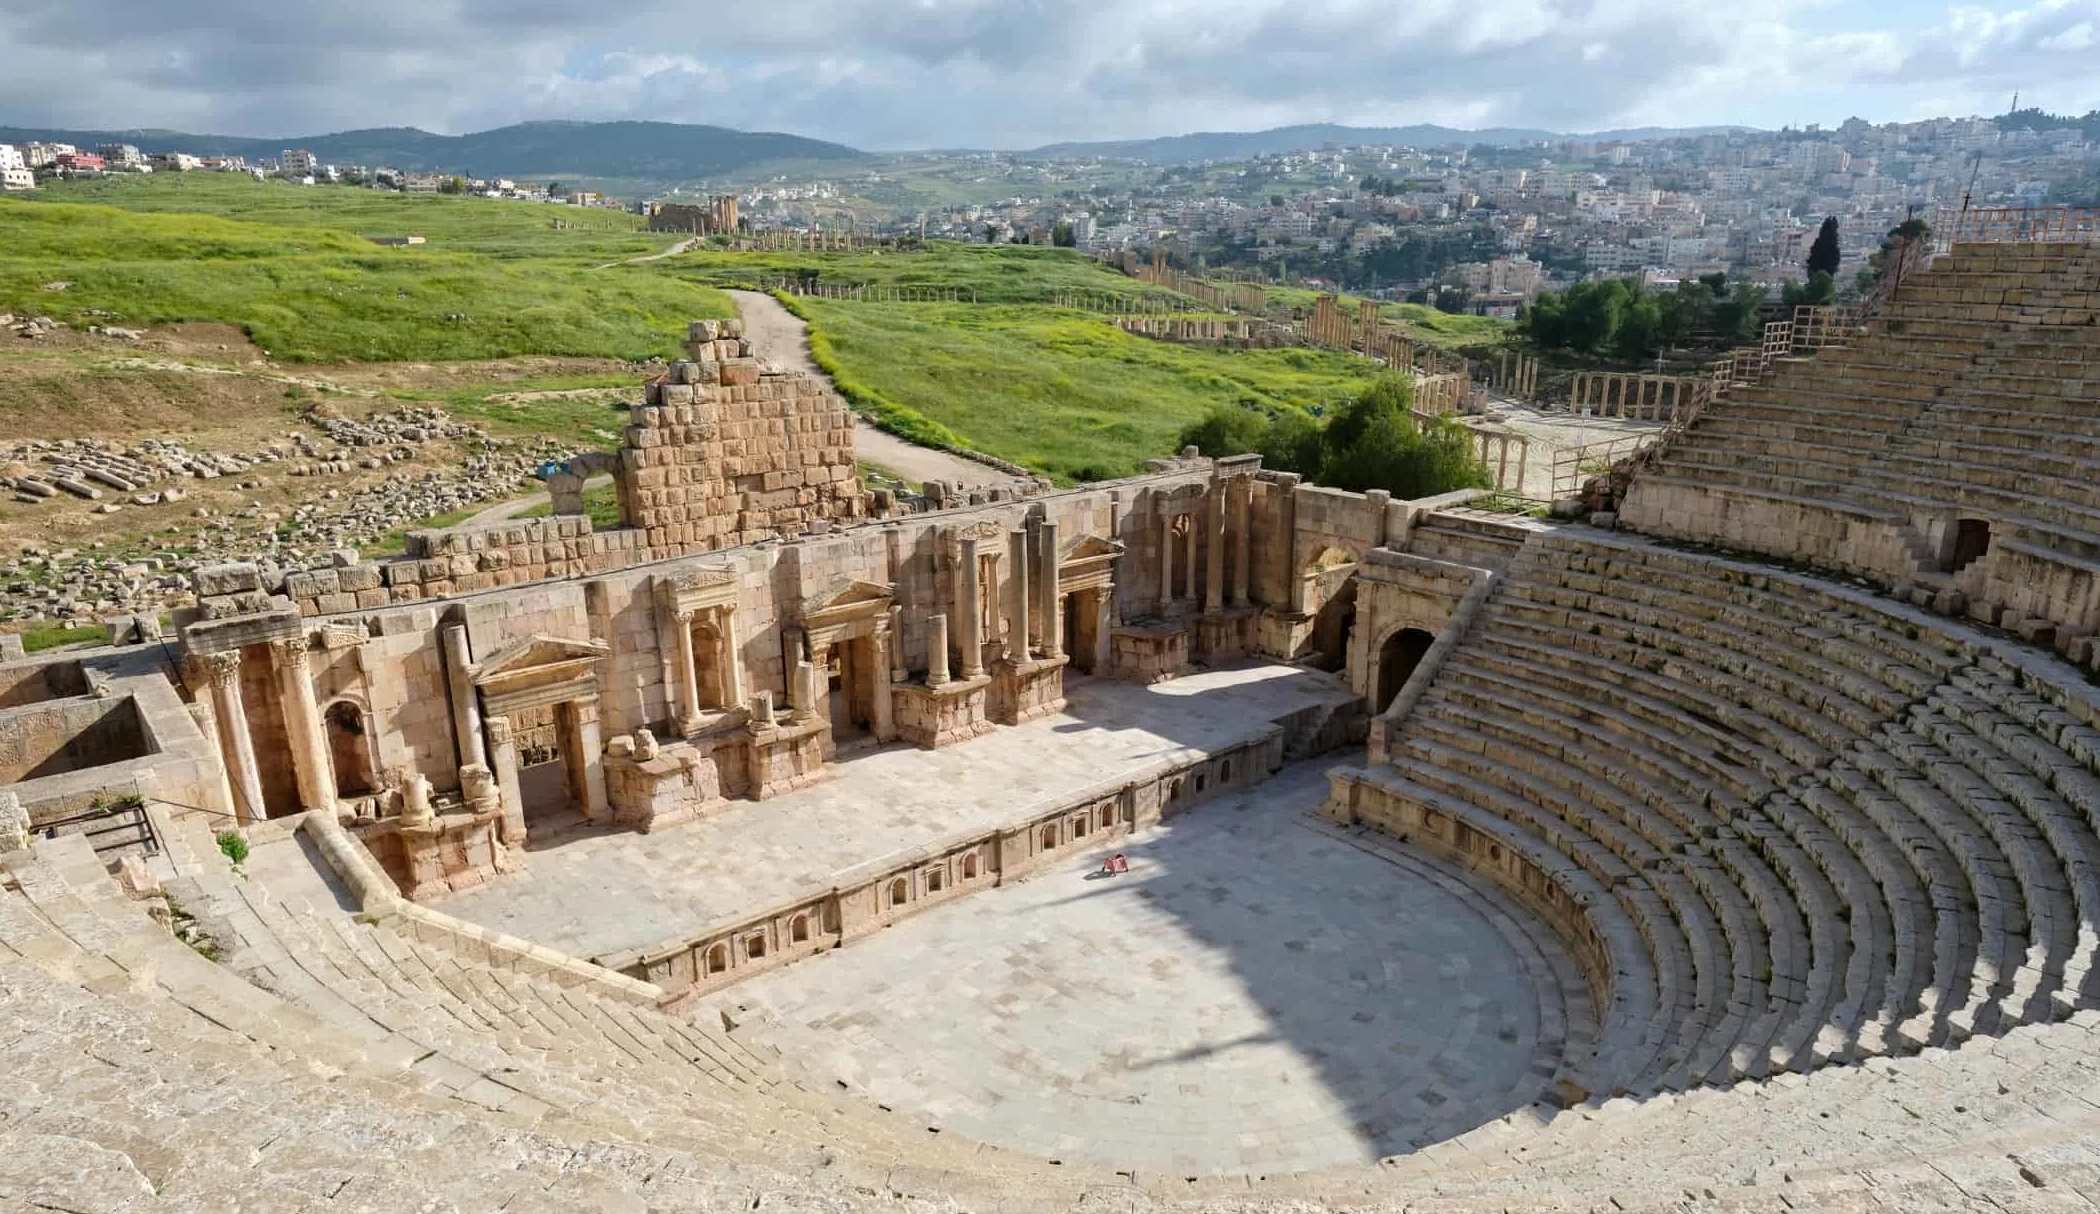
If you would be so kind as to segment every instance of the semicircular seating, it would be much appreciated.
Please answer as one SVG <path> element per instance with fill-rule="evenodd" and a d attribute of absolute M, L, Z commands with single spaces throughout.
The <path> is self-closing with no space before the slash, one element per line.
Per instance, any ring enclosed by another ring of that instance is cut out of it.
<path fill-rule="evenodd" d="M 1508 879 L 1501 852 L 1529 855 L 1583 922 L 1562 925 L 1572 940 L 1602 938 L 1611 973 L 1607 1017 L 1587 1074 L 1620 1095 L 1679 1090 L 1942 1045 L 2059 1018 L 2097 1002 L 2092 975 L 2099 922 L 2100 696 L 2062 662 L 1869 595 L 1791 572 L 1675 550 L 1630 537 L 1560 531 L 1528 544 L 1392 742 L 1389 764 L 1358 772 L 1354 816 Z"/>

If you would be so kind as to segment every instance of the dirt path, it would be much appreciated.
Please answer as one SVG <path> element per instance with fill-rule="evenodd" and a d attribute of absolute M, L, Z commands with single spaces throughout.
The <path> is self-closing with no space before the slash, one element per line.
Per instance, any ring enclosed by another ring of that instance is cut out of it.
<path fill-rule="evenodd" d="M 603 264 L 593 268 L 604 269 L 619 266 L 657 261 L 686 252 L 700 245 L 704 238 L 700 237 L 693 237 L 677 242 L 669 248 L 659 253 L 638 256 L 618 261 Z"/>
<path fill-rule="evenodd" d="M 914 482 L 938 479 L 965 486 L 1003 484 L 1014 478 L 998 470 L 939 450 L 915 445 L 879 429 L 864 418 L 857 418 L 855 432 L 856 451 L 861 459 Z M 805 324 L 769 295 L 753 291 L 729 290 L 745 325 L 746 338 L 753 344 L 759 357 L 788 368 L 822 376 L 810 355 Z"/>
<path fill-rule="evenodd" d="M 543 504 L 549 500 L 547 490 L 541 489 L 523 496 L 496 503 L 479 510 L 460 525 L 469 525 L 509 519 L 536 505 Z M 588 478 L 585 483 L 586 490 L 610 484 L 612 479 L 609 473 Z"/>

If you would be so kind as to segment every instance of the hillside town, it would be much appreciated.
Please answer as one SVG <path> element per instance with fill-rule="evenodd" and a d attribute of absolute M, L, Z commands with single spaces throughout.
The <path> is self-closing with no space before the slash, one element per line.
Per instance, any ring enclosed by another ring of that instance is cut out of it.
<path fill-rule="evenodd" d="M 275 162 L 105 143 L 91 150 L 53 141 L 0 146 L 0 187 L 31 190 L 41 180 L 128 173 L 229 171 L 299 183 L 611 207 L 653 214 L 669 200 L 733 189 L 740 233 L 852 233 L 860 236 L 1073 246 L 1099 254 L 1160 250 L 1175 264 L 1209 273 L 1438 304 L 1449 310 L 1513 319 L 1543 292 L 1601 276 L 1639 276 L 1651 287 L 1718 273 L 1773 288 L 1802 279 L 1805 256 L 1826 216 L 1838 220 L 1841 286 L 1852 281 L 1888 231 L 1911 216 L 1959 206 L 2100 203 L 2100 119 L 2058 118 L 2030 108 L 2003 115 L 1875 124 L 1851 118 L 1835 128 L 1731 129 L 1684 137 L 1601 141 L 1577 138 L 1467 147 L 1328 144 L 1316 149 L 1187 164 L 997 152 L 916 153 L 887 158 L 852 176 L 772 175 L 759 182 L 701 182 L 629 201 L 578 185 L 324 162 L 308 149 L 285 148 Z M 929 179 L 982 199 L 924 207 Z"/>

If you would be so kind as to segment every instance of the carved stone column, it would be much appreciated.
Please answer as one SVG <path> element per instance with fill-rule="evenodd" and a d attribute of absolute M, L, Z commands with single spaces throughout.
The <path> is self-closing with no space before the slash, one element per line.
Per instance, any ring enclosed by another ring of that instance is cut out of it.
<path fill-rule="evenodd" d="M 309 670 L 304 636 L 273 641 L 272 660 L 279 678 L 279 687 L 295 779 L 302 809 L 330 813 L 335 811 L 334 785 L 326 746 L 326 737 Z"/>
<path fill-rule="evenodd" d="M 1174 557 L 1174 546 L 1173 517 L 1162 497 L 1160 524 L 1160 577 L 1159 610 L 1161 615 L 1167 614 L 1173 599 Z"/>
<path fill-rule="evenodd" d="M 890 667 L 895 670 L 894 654 L 901 649 L 901 636 L 893 631 L 879 630 L 872 637 L 870 660 L 871 669 L 866 676 L 871 687 L 871 714 L 870 729 L 879 744 L 895 740 L 896 733 L 892 692 L 893 680 L 884 674 L 886 649 L 891 656 Z"/>
<path fill-rule="evenodd" d="M 1055 658 L 1062 655 L 1062 596 L 1060 592 L 1058 565 L 1059 561 L 1058 523 L 1046 520 L 1040 525 L 1039 540 L 1042 610 L 1039 630 L 1042 640 L 1042 651 L 1046 657 Z"/>
<path fill-rule="evenodd" d="M 927 685 L 940 686 L 950 682 L 947 617 L 941 613 L 936 613 L 928 617 L 928 662 Z"/>
<path fill-rule="evenodd" d="M 234 794 L 236 815 L 242 824 L 262 821 L 267 817 L 253 742 L 249 730 L 240 684 L 242 656 L 238 649 L 195 656 L 191 660 L 208 681 L 218 730 L 221 753 Z"/>
<path fill-rule="evenodd" d="M 1197 578 L 1197 560 L 1199 545 L 1197 541 L 1196 523 L 1192 511 L 1183 543 L 1184 586 L 1187 599 L 1194 601 L 1199 600 L 1200 593 Z"/>
<path fill-rule="evenodd" d="M 502 808 L 499 837 L 506 847 L 515 852 L 523 850 L 527 831 L 525 822 L 516 742 L 508 719 L 499 715 L 488 719 L 485 726 L 491 754 L 491 771 L 497 781 Z"/>
<path fill-rule="evenodd" d="M 1029 631 L 1030 607 L 1028 565 L 1028 533 L 1021 529 L 1015 529 L 1008 532 L 1008 556 L 1011 567 L 1007 580 L 1008 631 L 1007 636 L 1008 657 L 1017 663 L 1029 660 Z"/>
<path fill-rule="evenodd" d="M 1236 490 L 1233 498 L 1233 607 L 1246 607 L 1254 581 L 1254 477 L 1237 477 L 1233 483 Z"/>
<path fill-rule="evenodd" d="M 606 822 L 610 814 L 603 759 L 603 744 L 600 728 L 598 699 L 595 695 L 572 701 L 570 709 L 573 721 L 574 748 L 575 760 L 579 767 L 582 787 L 580 791 L 586 814 L 594 822 Z"/>
<path fill-rule="evenodd" d="M 719 667 L 724 685 L 721 692 L 721 702 L 724 707 L 731 707 L 744 701 L 744 676 L 740 642 L 736 626 L 736 608 L 725 604 L 717 609 L 716 629 L 722 657 Z"/>
<path fill-rule="evenodd" d="M 1215 613 L 1222 609 L 1225 565 L 1226 481 L 1214 476 L 1205 495 L 1207 541 L 1206 546 L 1204 605 L 1205 613 Z"/>
<path fill-rule="evenodd" d="M 982 610 L 979 597 L 979 563 L 978 541 L 973 537 L 961 540 L 958 563 L 955 573 L 956 611 L 959 623 L 958 636 L 961 660 L 961 674 L 964 679 L 976 678 L 984 673 L 983 660 Z"/>
<path fill-rule="evenodd" d="M 909 674 L 905 659 L 903 641 L 904 629 L 903 624 L 904 612 L 902 607 L 893 605 L 888 612 L 888 635 L 889 677 L 892 684 L 908 681 Z"/>
<path fill-rule="evenodd" d="M 1110 673 L 1112 661 L 1112 641 L 1114 586 L 1110 585 L 1102 588 L 1094 597 L 1096 617 L 1094 624 L 1093 640 L 1094 648 L 1092 673 L 1105 677 Z"/>
<path fill-rule="evenodd" d="M 461 766 L 487 762 L 482 735 L 478 697 L 468 672 L 471 661 L 468 633 L 465 624 L 451 623 L 441 628 L 441 634 L 458 756 Z"/>
<path fill-rule="evenodd" d="M 694 613 L 688 609 L 672 612 L 675 633 L 676 655 L 675 673 L 679 681 L 677 696 L 681 733 L 691 733 L 697 723 L 700 707 L 697 660 L 692 632 Z"/>

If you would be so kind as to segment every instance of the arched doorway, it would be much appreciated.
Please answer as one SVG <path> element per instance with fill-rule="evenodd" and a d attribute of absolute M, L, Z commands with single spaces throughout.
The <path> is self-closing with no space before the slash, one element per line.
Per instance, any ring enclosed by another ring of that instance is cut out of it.
<path fill-rule="evenodd" d="M 1388 709 L 1434 641 L 1433 634 L 1418 628 L 1403 628 L 1389 635 L 1380 647 L 1375 683 L 1374 710 L 1381 714 Z"/>
<path fill-rule="evenodd" d="M 345 797 L 368 796 L 377 790 L 365 715 L 360 706 L 348 700 L 341 700 L 330 705 L 324 714 L 324 723 L 337 796 Z"/>

